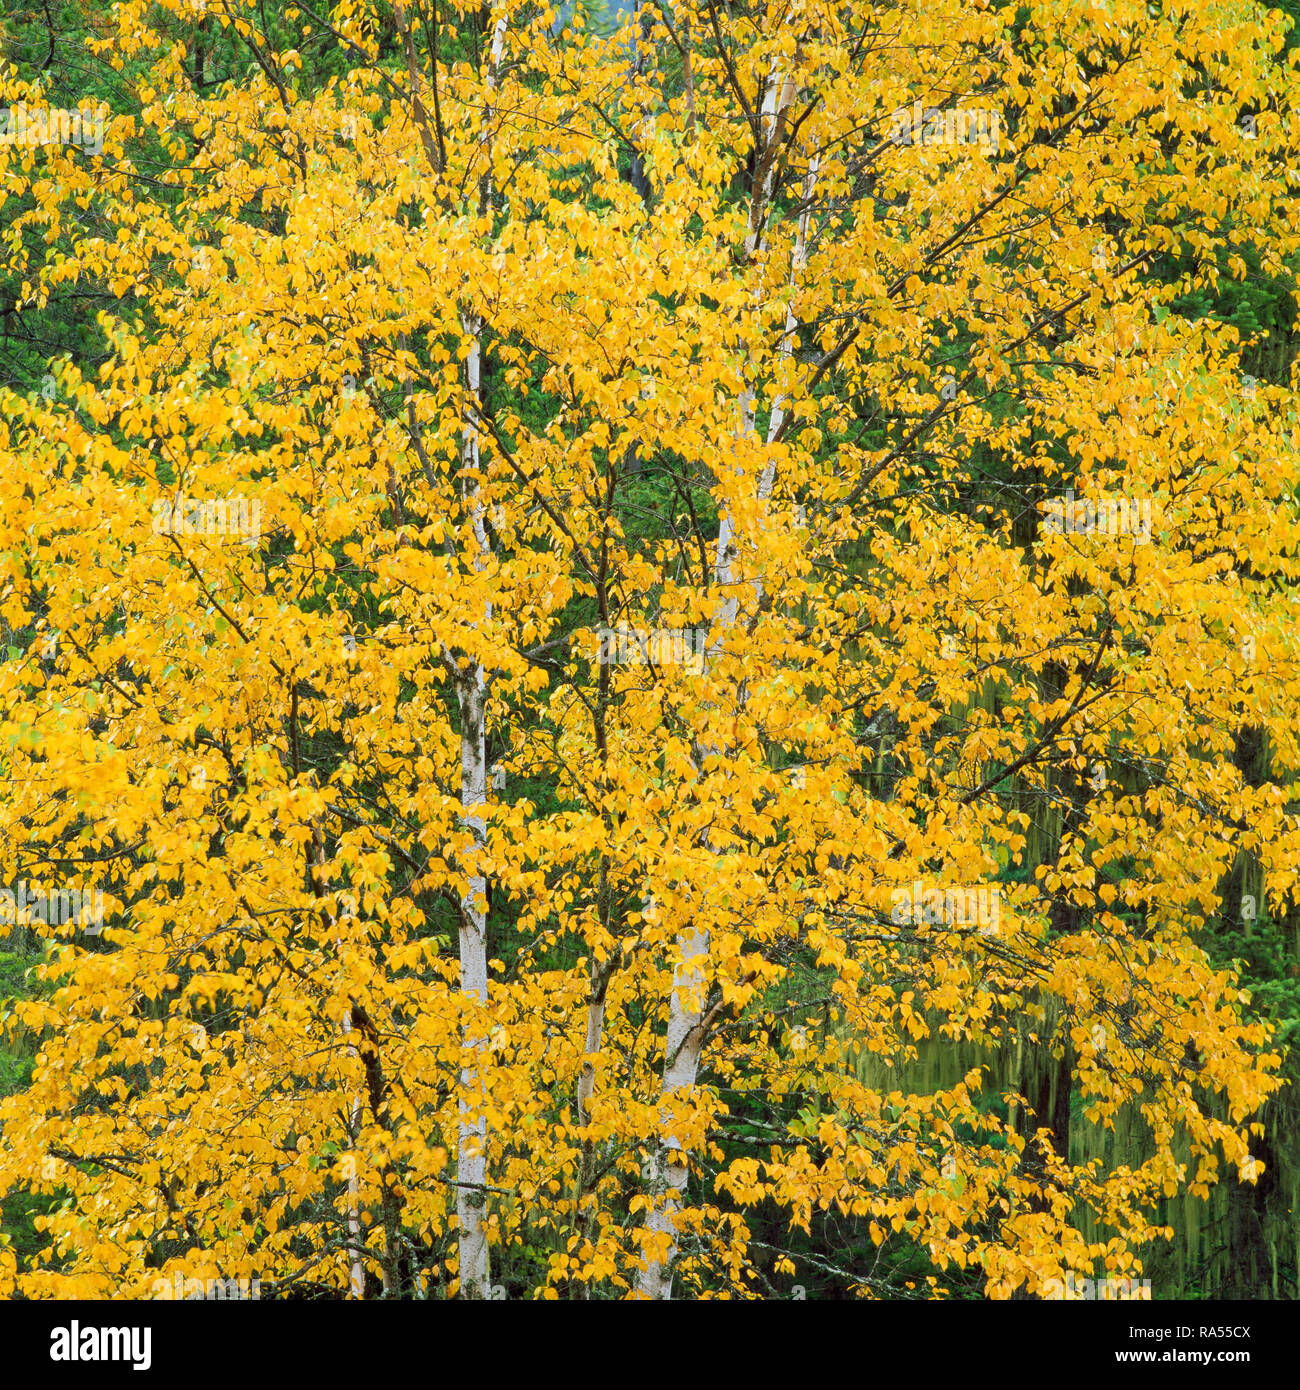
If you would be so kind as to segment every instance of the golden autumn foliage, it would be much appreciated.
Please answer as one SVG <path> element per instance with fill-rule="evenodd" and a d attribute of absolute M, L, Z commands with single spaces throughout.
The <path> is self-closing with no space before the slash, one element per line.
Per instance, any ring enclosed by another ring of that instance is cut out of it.
<path fill-rule="evenodd" d="M 50 396 L 0 398 L 0 618 L 23 639 L 0 666 L 0 856 L 15 880 L 105 892 L 104 931 L 43 922 L 45 991 L 9 1016 L 41 1041 L 32 1086 L 0 1102 L 0 1190 L 68 1194 L 43 1220 L 43 1256 L 0 1274 L 26 1297 L 147 1297 L 156 1279 L 260 1277 L 264 1289 L 491 1297 L 511 1297 L 764 1296 L 796 1267 L 755 1225 L 807 1232 L 830 1212 L 858 1222 L 868 1254 L 825 1260 L 846 1291 L 891 1294 L 873 1251 L 905 1239 L 938 1269 L 980 1269 L 988 1297 L 1037 1292 L 1069 1270 L 1134 1273 L 1161 1196 L 1259 1176 L 1252 1128 L 1280 1061 L 1233 972 L 1212 965 L 1198 936 L 1240 854 L 1254 857 L 1276 902 L 1297 899 L 1299 427 L 1293 390 L 1243 383 L 1234 331 L 1169 311 L 1178 296 L 1257 257 L 1278 276 L 1297 247 L 1295 80 L 1276 16 L 1238 0 L 1159 6 L 1125 0 L 652 7 L 610 39 L 535 6 L 297 5 L 268 28 L 252 0 L 131 0 L 102 21 L 102 51 L 132 95 L 106 122 L 104 153 L 0 145 L 2 185 L 40 235 L 6 243 L 34 305 L 59 285 L 108 284 L 111 357 L 97 374 L 58 363 Z M 917 1087 L 907 1065 L 926 1041 L 1057 1059 L 1091 1122 L 1138 1114 L 1151 1156 L 1136 1167 L 1075 1158 L 1035 1096 L 999 1091 L 977 1065 L 956 1084 Z M 300 88 L 304 52 L 329 39 L 347 75 Z M 1271 775 L 1251 780 L 1233 761 L 1243 729 L 1268 740 Z M 0 99 L 39 104 L 41 93 L 10 79 Z"/>

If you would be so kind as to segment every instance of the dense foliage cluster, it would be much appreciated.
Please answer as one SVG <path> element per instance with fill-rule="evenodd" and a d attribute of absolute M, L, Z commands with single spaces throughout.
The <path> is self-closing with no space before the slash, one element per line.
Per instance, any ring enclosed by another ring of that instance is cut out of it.
<path fill-rule="evenodd" d="M 1069 1277 L 1153 1278 L 1156 1296 L 1300 1293 L 1300 1123 L 1287 1084 L 1300 1001 L 1300 426 L 1292 367 L 1300 172 L 1290 18 L 1247 0 L 645 1 L 629 12 L 440 0 L 122 0 L 11 10 L 0 23 L 0 209 L 0 861 L 5 1049 L 0 1055 L 0 1296 L 147 1298 L 159 1279 L 259 1279 L 262 1296 L 540 1298 L 1048 1296 Z"/>

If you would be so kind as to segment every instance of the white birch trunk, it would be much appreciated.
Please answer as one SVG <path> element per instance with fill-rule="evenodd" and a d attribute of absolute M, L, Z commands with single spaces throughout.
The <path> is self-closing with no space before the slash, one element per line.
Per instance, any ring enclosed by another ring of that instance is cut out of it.
<path fill-rule="evenodd" d="M 461 728 L 461 793 L 462 823 L 474 840 L 466 893 L 461 902 L 460 952 L 461 988 L 469 1006 L 461 1043 L 472 1058 L 463 1065 L 459 1077 L 457 1188 L 459 1291 L 462 1298 L 484 1300 L 491 1298 L 490 1265 L 486 1226 L 487 1139 L 485 1066 L 487 1035 L 474 1016 L 488 1004 L 486 877 L 481 868 L 486 836 L 482 811 L 487 801 L 486 708 L 489 690 L 487 675 L 481 663 L 475 660 L 459 675 L 457 694 Z M 481 572 L 488 560 L 489 548 L 476 473 L 481 463 L 477 414 L 481 398 L 481 320 L 469 310 L 461 310 L 461 326 L 471 345 L 466 364 L 467 409 L 460 447 L 464 497 L 471 505 L 475 542 L 474 569 Z M 479 140 L 488 164 L 481 184 L 481 208 L 486 211 L 491 186 L 491 97 L 504 48 L 506 17 L 501 14 L 494 27 L 485 85 L 489 91 Z M 491 620 L 491 604 L 484 604 L 484 624 Z"/>
<path fill-rule="evenodd" d="M 678 1091 L 688 1091 L 695 1086 L 703 1040 L 704 978 L 701 957 L 708 956 L 709 933 L 697 930 L 677 937 L 683 958 L 674 973 L 667 1032 L 661 1100 L 668 1103 Z M 655 1167 L 651 1174 L 652 1204 L 645 1230 L 657 1239 L 666 1237 L 669 1253 L 662 1259 L 650 1259 L 638 1277 L 636 1292 L 640 1298 L 670 1300 L 678 1247 L 677 1222 L 689 1176 L 685 1150 L 668 1128 L 669 1114 L 666 1103 L 660 1114 L 666 1128 L 656 1153 Z"/>
<path fill-rule="evenodd" d="M 474 836 L 473 862 L 461 908 L 460 940 L 461 989 L 471 1008 L 463 1032 L 463 1046 L 473 1057 L 462 1066 L 459 1081 L 458 1174 L 457 1201 L 460 1295 L 471 1300 L 490 1298 L 490 1269 L 485 1219 L 487 1131 L 483 1066 L 487 1035 L 473 1016 L 487 1003 L 487 947 L 486 880 L 479 863 L 485 839 L 485 824 L 481 811 L 486 801 L 487 771 L 485 729 L 486 681 L 482 666 L 475 663 L 459 684 L 458 696 L 461 724 L 461 781 L 462 823 Z"/>
<path fill-rule="evenodd" d="M 585 1125 L 589 1120 L 591 1100 L 594 1094 L 595 1080 L 594 1058 L 601 1050 L 603 1038 L 603 1023 L 605 1015 L 605 1002 L 602 998 L 588 1003 L 587 1024 L 584 1045 L 584 1059 L 576 1096 L 579 1123 Z"/>
<path fill-rule="evenodd" d="M 485 1220 L 487 1132 L 483 1067 L 487 1036 L 473 1015 L 488 1004 L 486 877 L 481 868 L 486 826 L 482 812 L 487 800 L 486 704 L 489 684 L 482 664 L 475 659 L 458 679 L 457 693 L 461 730 L 461 823 L 474 837 L 466 892 L 461 901 L 459 945 L 462 993 L 470 1003 L 461 1043 L 474 1059 L 463 1064 L 459 1079 L 458 1176 L 457 1199 L 460 1296 L 471 1299 L 490 1299 L 490 1269 Z M 462 435 L 461 462 L 465 474 L 464 495 L 471 505 L 475 549 L 473 567 L 480 571 L 486 562 L 488 547 L 478 483 L 467 475 L 478 469 L 480 458 L 475 410 L 481 388 L 481 324 L 476 318 L 462 314 L 462 329 L 470 337 L 470 351 L 466 364 L 469 407 Z M 484 605 L 484 622 L 491 619 L 491 604 Z"/>
<path fill-rule="evenodd" d="M 359 1211 L 360 1184 L 354 1155 L 347 1181 L 348 1190 L 347 1225 L 350 1247 L 349 1294 L 356 1299 L 364 1299 L 365 1291 L 364 1263 L 361 1255 L 362 1233 Z M 362 1114 L 362 1100 L 359 1095 L 354 1097 L 349 1112 L 349 1141 L 354 1150 L 359 1133 Z M 313 835 L 317 869 L 323 871 L 325 863 L 324 839 L 319 821 L 315 825 Z M 326 914 L 335 948 L 341 957 L 343 944 L 336 915 L 327 909 Z M 345 1039 L 349 1039 L 353 1031 L 353 1016 L 350 1007 L 343 1015 L 342 1032 Z M 345 1044 L 347 1056 L 354 1061 L 358 1055 L 356 1047 L 349 1041 Z"/>
<path fill-rule="evenodd" d="M 814 155 L 810 160 L 803 191 L 804 209 L 799 220 L 792 257 L 790 281 L 792 286 L 797 285 L 799 276 L 807 265 L 811 211 L 809 204 L 816 184 L 819 158 Z M 779 352 L 781 362 L 786 363 L 793 359 L 798 322 L 791 302 L 787 307 L 785 328 Z M 784 423 L 788 398 L 779 394 L 773 402 L 767 435 L 769 445 L 775 441 Z M 759 480 L 758 497 L 763 503 L 769 499 L 775 479 L 775 457 L 769 456 Z M 754 580 L 755 610 L 761 608 L 764 595 L 764 586 L 761 577 Z"/>
<path fill-rule="evenodd" d="M 694 930 L 676 938 L 683 962 L 676 970 L 670 1000 L 661 1099 L 695 1087 L 704 1040 L 703 958 L 709 953 L 708 931 Z M 676 1223 L 689 1173 L 684 1150 L 667 1129 L 658 1151 L 647 1232 L 668 1238 L 668 1253 L 662 1260 L 650 1259 L 638 1278 L 636 1290 L 638 1297 L 670 1300 L 678 1246 Z M 757 154 L 760 176 L 752 195 L 749 224 L 745 245 L 747 261 L 765 247 L 770 200 L 775 183 L 776 161 L 771 146 L 779 127 L 780 112 L 794 99 L 793 81 L 772 63 L 761 112 L 763 147 Z M 707 645 L 708 657 L 716 656 L 740 612 L 737 583 L 738 539 L 729 511 L 721 509 L 715 563 L 715 580 L 723 597 L 716 622 L 717 634 Z M 739 404 L 738 438 L 745 438 L 755 433 L 755 403 L 752 389 L 742 382 Z M 808 217 L 806 211 L 800 220 L 792 274 L 806 261 Z M 774 482 L 774 464 L 768 463 L 758 482 L 759 501 L 768 499 Z M 784 356 L 793 355 L 796 321 L 789 310 L 781 350 Z M 778 398 L 768 436 L 771 441 L 780 425 L 778 413 L 784 411 L 784 401 Z M 755 581 L 756 594 L 761 603 L 761 581 Z M 717 753 L 717 748 L 706 748 L 704 755 Z M 815 163 L 810 169 L 810 180 L 815 178 Z M 667 1124 L 667 1107 L 660 1112 Z"/>
<path fill-rule="evenodd" d="M 348 1207 L 347 1224 L 350 1244 L 352 1248 L 349 1283 L 350 1296 L 363 1300 L 365 1291 L 364 1265 L 360 1254 L 361 1240 L 361 1226 L 359 1218 L 359 1178 L 354 1157 L 348 1180 Z M 357 1097 L 353 1101 L 350 1113 L 350 1123 L 353 1142 L 358 1134 L 362 1107 L 361 1098 Z M 344 1015 L 342 1029 L 345 1037 L 352 1033 L 352 1016 L 350 1008 Z M 354 1058 L 358 1055 L 355 1048 L 350 1042 L 347 1046 L 348 1057 Z"/>

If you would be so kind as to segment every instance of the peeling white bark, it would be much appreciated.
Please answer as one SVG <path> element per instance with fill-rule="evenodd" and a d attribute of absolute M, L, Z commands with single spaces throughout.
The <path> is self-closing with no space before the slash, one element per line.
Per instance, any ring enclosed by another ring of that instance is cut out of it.
<path fill-rule="evenodd" d="M 457 1174 L 459 1285 L 461 1297 L 480 1301 L 491 1298 L 490 1265 L 486 1226 L 487 1138 L 485 1068 L 488 1036 L 474 1017 L 488 1002 L 486 878 L 481 866 L 486 844 L 486 825 L 482 812 L 487 802 L 486 708 L 490 684 L 482 664 L 474 660 L 459 674 L 457 693 L 461 732 L 461 821 L 474 840 L 465 896 L 461 900 L 459 944 L 462 992 L 469 1006 L 461 1044 L 470 1057 L 461 1068 L 459 1080 Z M 460 324 L 471 345 L 466 363 L 467 406 L 461 444 L 462 495 L 471 508 L 476 551 L 472 563 L 480 573 L 489 560 L 489 545 L 476 475 L 480 462 L 478 411 L 481 400 L 481 318 L 463 309 Z M 485 211 L 490 200 L 492 95 L 504 47 L 507 20 L 503 13 L 494 27 L 486 81 L 489 99 L 485 107 L 480 139 L 487 163 L 481 187 L 481 210 Z M 485 604 L 483 618 L 487 624 L 492 616 L 491 604 Z"/>
<path fill-rule="evenodd" d="M 677 937 L 683 958 L 675 970 L 665 1046 L 665 1062 L 660 1099 L 668 1103 L 677 1092 L 695 1087 L 703 1041 L 704 979 L 703 958 L 708 956 L 709 933 L 696 930 Z M 667 1127 L 671 1122 L 666 1103 L 660 1113 L 666 1129 L 656 1154 L 655 1169 L 651 1174 L 652 1204 L 645 1228 L 654 1239 L 667 1238 L 668 1252 L 664 1259 L 650 1259 L 638 1277 L 636 1292 L 640 1298 L 670 1300 L 678 1246 L 676 1223 L 689 1177 L 685 1148 Z"/>
<path fill-rule="evenodd" d="M 803 190 L 804 208 L 800 216 L 792 256 L 790 282 L 792 287 L 797 285 L 799 275 L 806 268 L 809 251 L 810 203 L 816 184 L 819 162 L 816 155 L 810 159 Z M 792 303 L 787 306 L 786 324 L 779 352 L 781 361 L 788 361 L 794 356 L 797 322 Z M 767 438 L 769 444 L 775 440 L 784 422 L 788 397 L 779 394 L 774 401 L 770 417 Z M 769 492 L 775 465 L 769 460 L 762 477 Z M 763 491 L 763 483 L 760 483 L 760 495 L 766 495 Z"/>
<path fill-rule="evenodd" d="M 359 1251 L 362 1243 L 361 1225 L 359 1218 L 359 1177 L 354 1158 L 348 1180 L 348 1207 L 347 1224 L 352 1253 L 349 1282 L 349 1292 L 355 1299 L 363 1299 L 365 1290 L 364 1267 Z M 359 1131 L 362 1103 L 359 1096 L 353 1101 L 350 1113 L 351 1136 L 354 1141 Z M 352 1015 L 349 1009 L 344 1015 L 342 1029 L 345 1037 L 352 1033 Z M 350 1058 L 355 1058 L 357 1054 L 355 1047 L 349 1042 L 346 1049 Z"/>
<path fill-rule="evenodd" d="M 697 929 L 677 936 L 682 959 L 675 972 L 670 999 L 661 1097 L 664 1101 L 695 1086 L 705 1037 L 704 963 L 709 951 L 709 933 Z M 670 1122 L 666 1104 L 660 1113 L 665 1126 L 652 1176 L 652 1204 L 645 1228 L 651 1236 L 667 1238 L 667 1256 L 649 1259 L 635 1286 L 638 1297 L 669 1300 L 679 1247 L 676 1224 L 689 1174 L 685 1151 L 667 1127 Z M 747 261 L 765 249 L 770 205 L 776 172 L 775 143 L 780 132 L 782 111 L 795 100 L 795 82 L 772 62 L 760 115 L 763 146 L 759 151 L 745 247 Z M 738 536 L 729 510 L 721 509 L 713 575 L 723 597 L 716 621 L 716 633 L 707 644 L 708 659 L 718 656 L 727 633 L 739 620 L 740 602 L 737 574 L 739 554 Z M 745 439 L 756 433 L 754 392 L 743 381 L 739 403 L 738 438 Z M 809 213 L 801 215 L 792 265 L 792 279 L 807 263 Z M 780 352 L 784 358 L 793 356 L 797 320 L 789 308 Z M 775 463 L 768 461 L 757 483 L 758 500 L 768 500 L 775 480 Z M 769 425 L 768 442 L 773 441 L 784 417 L 785 399 L 778 396 Z M 816 175 L 816 160 L 810 166 L 805 196 L 809 197 Z M 761 604 L 762 583 L 754 580 L 755 599 Z M 707 756 L 719 750 L 707 747 L 701 751 Z"/>
<path fill-rule="evenodd" d="M 803 190 L 804 209 L 799 219 L 792 257 L 790 280 L 792 287 L 797 285 L 799 276 L 807 266 L 811 212 L 810 203 L 816 184 L 819 160 L 815 154 L 810 160 Z M 787 307 L 785 328 L 779 351 L 780 360 L 785 363 L 793 359 L 798 322 L 791 302 Z M 779 394 L 773 403 L 767 436 L 769 446 L 775 441 L 785 421 L 788 397 Z M 775 480 L 775 456 L 769 456 L 759 480 L 758 495 L 760 501 L 765 502 L 769 499 Z M 762 606 L 764 594 L 763 580 L 757 577 L 754 581 L 755 611 Z"/>
<path fill-rule="evenodd" d="M 595 1079 L 594 1057 L 601 1051 L 603 1036 L 603 1025 L 605 1014 L 605 1003 L 602 997 L 598 1000 L 593 999 L 588 1005 L 586 1034 L 584 1044 L 584 1059 L 576 1096 L 579 1123 L 585 1125 L 589 1119 L 591 1099 L 594 1093 Z"/>
<path fill-rule="evenodd" d="M 462 993 L 470 1003 L 471 1013 L 488 1004 L 486 877 L 480 866 L 486 843 L 486 826 L 482 811 L 487 801 L 488 776 L 485 716 L 489 682 L 482 664 L 473 660 L 457 681 L 461 747 L 461 822 L 474 839 L 466 892 L 461 900 L 459 944 Z M 490 1269 L 485 1220 L 487 1127 L 485 1114 L 486 1096 L 482 1066 L 487 1048 L 487 1034 L 469 1016 L 463 1028 L 462 1045 L 475 1059 L 462 1067 L 459 1080 L 458 1173 L 457 1203 L 460 1294 L 469 1299 L 490 1299 Z M 478 482 L 470 476 L 479 468 L 480 458 L 476 413 L 481 387 L 481 322 L 468 314 L 462 315 L 462 328 L 471 341 L 466 366 L 469 403 L 460 446 L 464 496 L 471 506 L 476 550 L 472 563 L 480 572 L 488 559 L 488 543 Z M 491 604 L 484 605 L 484 622 L 491 619 Z"/>
<path fill-rule="evenodd" d="M 462 824 L 474 835 L 473 863 L 461 907 L 460 940 L 461 988 L 473 1011 L 488 1003 L 486 878 L 478 864 L 485 844 L 485 822 L 480 810 L 486 804 L 487 768 L 484 714 L 487 690 L 483 668 L 476 663 L 460 682 L 458 694 L 461 723 L 462 776 L 461 781 Z M 467 1299 L 490 1298 L 490 1270 L 485 1218 L 487 1125 L 485 1113 L 486 1097 L 483 1070 L 488 1035 L 470 1014 L 464 1026 L 463 1046 L 473 1057 L 462 1066 L 459 1079 L 458 1175 L 457 1202 L 460 1294 Z"/>

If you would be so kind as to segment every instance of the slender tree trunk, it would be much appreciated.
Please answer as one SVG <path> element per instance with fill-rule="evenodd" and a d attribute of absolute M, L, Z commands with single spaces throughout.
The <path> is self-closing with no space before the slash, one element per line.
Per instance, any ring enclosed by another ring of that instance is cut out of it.
<path fill-rule="evenodd" d="M 463 1047 L 475 1058 L 461 1068 L 459 1091 L 458 1170 L 457 1206 L 461 1297 L 484 1300 L 491 1297 L 490 1271 L 485 1219 L 486 1197 L 486 1090 L 483 1069 L 488 1038 L 474 1015 L 484 1009 L 488 1003 L 487 882 L 481 866 L 486 842 L 486 824 L 482 813 L 487 801 L 486 708 L 489 686 L 484 666 L 474 660 L 458 675 L 457 694 L 460 720 L 462 825 L 474 836 L 467 890 L 460 904 L 460 937 L 461 989 L 470 1006 L 463 1033 Z M 466 365 L 470 406 L 462 438 L 465 499 L 471 504 L 476 548 L 474 568 L 481 571 L 488 559 L 488 543 L 478 485 L 469 475 L 477 471 L 480 459 L 475 413 L 481 392 L 481 322 L 470 315 L 462 315 L 462 326 L 471 343 Z M 491 604 L 484 605 L 484 623 L 491 620 Z"/>
<path fill-rule="evenodd" d="M 365 1279 L 364 1266 L 360 1253 L 362 1241 L 359 1213 L 359 1180 L 354 1157 L 348 1179 L 348 1204 L 347 1227 L 352 1250 L 350 1269 L 349 1290 L 352 1297 L 362 1299 L 365 1294 Z M 362 1104 L 358 1096 L 353 1102 L 350 1113 L 350 1127 L 351 1137 L 354 1147 L 359 1133 Z M 345 1038 L 352 1033 L 352 1015 L 349 1009 L 344 1015 L 342 1027 Z M 356 1049 L 349 1041 L 346 1052 L 351 1059 L 357 1056 Z"/>
<path fill-rule="evenodd" d="M 359 1210 L 359 1176 L 353 1155 L 347 1181 L 348 1189 L 347 1226 L 350 1249 L 349 1294 L 356 1299 L 364 1299 L 366 1292 L 365 1266 L 361 1253 L 363 1242 Z M 323 886 L 326 860 L 324 835 L 319 819 L 313 829 L 314 873 L 309 867 L 308 886 L 319 897 Z M 349 1112 L 349 1141 L 354 1154 L 360 1131 L 363 1104 L 358 1094 L 353 1100 Z M 350 1007 L 342 1017 L 342 1033 L 346 1041 L 346 1053 L 350 1060 L 360 1055 L 350 1039 L 354 1029 L 353 1011 Z M 341 952 L 343 944 L 336 915 L 326 906 L 325 912 L 336 951 Z"/>
<path fill-rule="evenodd" d="M 666 1052 L 661 1098 L 665 1105 L 661 1113 L 668 1121 L 667 1104 L 677 1092 L 695 1087 L 703 1041 L 704 975 L 701 958 L 708 956 L 709 942 L 708 932 L 695 930 L 677 937 L 683 958 L 675 970 L 665 1048 Z M 664 1259 L 651 1259 L 638 1279 L 637 1294 L 644 1298 L 670 1300 L 678 1243 L 676 1223 L 689 1177 L 685 1151 L 671 1131 L 666 1131 L 661 1141 L 651 1179 L 654 1200 L 645 1228 L 657 1240 L 666 1238 L 668 1249 Z"/>
<path fill-rule="evenodd" d="M 458 1172 L 457 1202 L 460 1297 L 476 1300 L 491 1298 L 490 1265 L 486 1226 L 487 1135 L 485 1070 L 487 1039 L 477 1015 L 488 1005 L 486 878 L 481 867 L 486 841 L 483 811 L 487 801 L 486 707 L 489 691 L 488 675 L 480 662 L 472 661 L 458 674 L 457 691 L 461 733 L 461 789 L 462 823 L 474 839 L 466 893 L 460 904 L 460 938 L 461 988 L 469 1006 L 461 1042 L 472 1058 L 462 1066 L 459 1083 Z M 471 508 L 475 543 L 474 569 L 481 571 L 488 561 L 489 545 L 476 475 L 480 464 L 478 413 L 481 402 L 482 320 L 468 308 L 463 308 L 460 322 L 471 347 L 466 363 L 467 406 L 461 446 L 463 496 Z M 480 183 L 480 213 L 490 207 L 492 94 L 504 46 L 506 19 L 501 15 L 494 28 L 486 82 L 489 94 L 479 140 L 487 162 Z M 491 604 L 484 605 L 484 624 L 491 622 Z"/>
<path fill-rule="evenodd" d="M 676 969 L 670 999 L 661 1095 L 665 1128 L 651 1176 L 652 1202 L 645 1230 L 659 1242 L 666 1239 L 668 1252 L 662 1259 L 650 1258 L 638 1278 L 636 1293 L 643 1298 L 670 1300 L 678 1251 L 677 1220 L 689 1175 L 686 1154 L 669 1129 L 669 1102 L 676 1093 L 692 1091 L 696 1083 L 705 1036 L 704 965 L 710 946 L 708 931 L 693 929 L 676 938 L 682 961 Z M 750 261 L 765 245 L 771 196 L 775 186 L 778 147 L 782 137 L 785 110 L 794 99 L 793 82 L 773 62 L 762 103 L 762 144 L 756 154 L 745 252 Z M 715 580 L 723 597 L 716 624 L 719 633 L 706 644 L 708 658 L 719 653 L 726 632 L 735 625 L 741 608 L 737 571 L 740 545 L 729 510 L 721 509 L 715 564 Z M 755 433 L 755 399 L 747 385 L 740 396 L 738 436 L 744 438 Z M 801 218 L 791 272 L 796 275 L 807 259 L 808 213 Z M 794 353 L 796 321 L 788 310 L 781 351 L 786 358 Z M 775 479 L 774 464 L 767 464 L 757 484 L 759 501 L 767 500 Z M 775 436 L 786 401 L 779 397 L 774 406 L 769 439 Z M 762 581 L 754 580 L 755 597 L 761 601 Z M 702 758 L 718 753 L 716 748 L 702 748 Z M 815 162 L 810 166 L 808 192 L 815 177 Z"/>
<path fill-rule="evenodd" d="M 486 879 L 480 866 L 485 840 L 485 824 L 481 811 L 486 801 L 487 779 L 485 712 L 487 685 L 483 668 L 475 663 L 458 685 L 461 732 L 463 825 L 474 835 L 473 863 L 460 909 L 460 936 L 461 988 L 472 1008 L 464 1026 L 463 1046 L 474 1057 L 460 1071 L 457 1207 L 461 1297 L 476 1299 L 490 1298 L 490 1270 L 485 1221 L 487 1132 L 483 1067 L 487 1036 L 473 1015 L 487 1004 L 487 946 Z"/>

